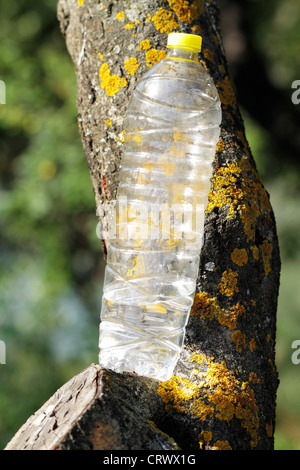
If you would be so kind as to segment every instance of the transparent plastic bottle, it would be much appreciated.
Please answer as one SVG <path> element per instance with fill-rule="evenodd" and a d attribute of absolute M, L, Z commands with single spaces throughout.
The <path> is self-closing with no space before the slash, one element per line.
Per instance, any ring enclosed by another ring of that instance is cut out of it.
<path fill-rule="evenodd" d="M 127 371 L 165 381 L 171 377 L 183 345 L 185 330 L 195 293 L 204 225 L 204 216 L 212 171 L 212 164 L 220 131 L 221 113 L 219 97 L 213 81 L 198 59 L 202 40 L 200 36 L 172 32 L 168 37 L 168 55 L 144 75 L 137 85 L 128 105 L 125 126 L 126 135 L 122 159 L 116 211 L 116 236 L 109 241 L 101 314 L 99 344 L 99 361 L 101 366 L 120 372 Z"/>

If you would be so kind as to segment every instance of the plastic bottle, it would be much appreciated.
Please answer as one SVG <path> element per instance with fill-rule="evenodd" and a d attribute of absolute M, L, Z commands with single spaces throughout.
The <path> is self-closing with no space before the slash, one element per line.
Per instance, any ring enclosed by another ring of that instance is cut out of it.
<path fill-rule="evenodd" d="M 137 85 L 128 105 L 125 126 L 126 136 L 120 174 L 120 183 L 118 191 L 116 225 L 117 237 L 109 241 L 102 303 L 99 344 L 99 362 L 101 366 L 120 372 L 127 371 L 165 381 L 171 377 L 183 344 L 186 326 L 195 293 L 204 224 L 204 213 L 207 203 L 213 161 L 220 130 L 221 114 L 219 97 L 213 81 L 198 59 L 202 38 L 196 35 L 172 33 L 168 36 L 168 55 L 144 75 Z"/>

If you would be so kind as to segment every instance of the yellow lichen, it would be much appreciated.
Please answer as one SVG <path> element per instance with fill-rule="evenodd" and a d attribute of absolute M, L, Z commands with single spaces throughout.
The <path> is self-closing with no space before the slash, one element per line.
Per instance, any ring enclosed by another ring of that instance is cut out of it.
<path fill-rule="evenodd" d="M 107 121 L 105 121 L 108 126 L 111 126 L 112 125 L 112 121 L 109 117 L 108 119 L 105 120 Z"/>
<path fill-rule="evenodd" d="M 123 87 L 127 86 L 127 82 L 125 78 L 121 78 L 115 74 L 111 76 L 111 72 L 109 67 L 107 63 L 104 63 L 101 67 L 99 71 L 99 76 L 101 80 L 101 88 L 106 90 L 106 92 L 108 96 L 112 96 L 118 92 L 121 87 Z"/>
<path fill-rule="evenodd" d="M 119 22 L 125 20 L 125 16 L 124 11 L 120 11 L 116 16 L 116 17 L 118 21 Z"/>
<path fill-rule="evenodd" d="M 226 167 L 220 167 L 214 170 L 211 182 L 211 188 L 208 197 L 208 203 L 206 211 L 210 212 L 217 208 L 224 208 L 228 211 L 227 218 L 233 218 L 234 216 L 239 215 L 244 226 L 244 231 L 248 242 L 255 240 L 255 230 L 258 217 L 262 215 L 268 217 L 271 211 L 268 195 L 264 188 L 260 179 L 256 171 L 251 165 L 247 158 L 243 157 L 238 163 L 235 159 L 233 163 L 229 163 Z"/>
<path fill-rule="evenodd" d="M 204 421 L 208 418 L 213 416 L 214 414 L 214 407 L 208 404 L 203 400 L 198 399 L 194 401 L 193 406 L 193 412 L 197 417 L 203 421 Z"/>
<path fill-rule="evenodd" d="M 104 60 L 103 54 L 97 51 L 98 56 L 101 61 L 105 61 Z"/>
<path fill-rule="evenodd" d="M 146 39 L 142 41 L 141 41 L 139 46 L 138 49 L 139 50 L 147 50 L 151 48 L 151 41 L 150 39 Z"/>
<path fill-rule="evenodd" d="M 196 362 L 199 365 L 205 364 L 213 361 L 213 358 L 209 359 L 208 359 L 206 355 L 202 353 L 193 353 L 190 358 L 191 360 Z"/>
<path fill-rule="evenodd" d="M 162 399 L 167 405 L 172 403 L 172 407 L 173 407 L 178 411 L 186 411 L 183 405 L 194 397 L 197 390 L 197 385 L 190 382 L 186 379 L 181 378 L 177 376 L 173 376 L 172 378 L 165 382 L 159 385 L 158 392 Z"/>
<path fill-rule="evenodd" d="M 124 61 L 124 67 L 128 74 L 134 76 L 134 75 L 136 71 L 139 67 L 139 65 L 137 59 L 134 57 L 132 57 Z"/>
<path fill-rule="evenodd" d="M 242 351 L 242 347 L 246 348 L 247 347 L 245 335 L 239 330 L 237 328 L 239 318 L 246 313 L 245 307 L 239 302 L 229 308 L 225 309 L 221 307 L 216 297 L 211 296 L 209 293 L 201 292 L 201 291 L 195 294 L 194 301 L 191 311 L 191 316 L 198 316 L 204 320 L 212 321 L 216 320 L 223 326 L 229 328 L 232 332 L 231 338 L 235 345 L 236 350 L 240 352 Z M 252 353 L 255 349 L 256 345 L 254 338 L 252 338 L 249 343 L 249 347 Z"/>
<path fill-rule="evenodd" d="M 99 71 L 99 76 L 104 83 L 105 85 L 106 80 L 110 77 L 111 73 L 110 69 L 107 63 L 104 63 L 101 67 Z M 103 89 L 105 86 L 104 84 Z"/>
<path fill-rule="evenodd" d="M 215 363 L 210 359 L 205 364 L 207 367 L 206 376 L 197 384 L 177 376 L 173 376 L 169 381 L 161 382 L 159 386 L 158 391 L 166 407 L 170 412 L 174 410 L 180 413 L 195 415 L 204 422 L 207 418 L 214 417 L 229 424 L 233 418 L 237 418 L 240 422 L 241 426 L 250 434 L 252 448 L 256 447 L 258 440 L 258 432 L 259 424 L 258 409 L 253 391 L 248 382 L 242 382 L 236 378 L 234 372 L 228 369 L 225 362 Z M 208 444 L 211 442 L 212 436 L 205 431 L 199 434 L 199 445 Z M 197 355 L 191 355 L 191 361 L 197 360 Z M 200 357 L 201 365 L 203 362 L 202 356 Z M 219 445 L 217 440 L 215 446 Z"/>
<path fill-rule="evenodd" d="M 225 146 L 224 142 L 220 139 L 219 138 L 216 149 L 216 153 L 219 153 L 224 150 Z"/>
<path fill-rule="evenodd" d="M 237 281 L 238 273 L 235 272 L 230 269 L 228 271 L 224 271 L 222 275 L 221 282 L 219 283 L 220 293 L 229 297 L 230 296 L 235 295 L 233 294 L 239 292 L 237 285 Z"/>
<path fill-rule="evenodd" d="M 253 259 L 258 260 L 259 260 L 259 249 L 255 244 L 254 246 L 250 246 L 250 248 L 252 252 Z"/>
<path fill-rule="evenodd" d="M 193 32 L 196 34 L 200 34 L 201 30 L 201 29 L 200 25 L 194 25 L 192 28 Z"/>
<path fill-rule="evenodd" d="M 199 0 L 194 0 L 191 4 L 186 0 L 168 0 L 169 5 L 171 9 L 175 12 L 177 16 L 179 21 L 184 22 L 189 24 L 193 22 L 199 15 L 203 10 L 204 6 L 203 2 L 199 2 Z"/>
<path fill-rule="evenodd" d="M 237 327 L 237 322 L 240 316 L 244 314 L 245 314 L 246 311 L 244 306 L 239 303 L 238 303 L 230 307 L 229 311 L 226 311 L 226 314 L 222 316 L 222 314 L 218 319 L 219 323 L 227 327 L 232 330 L 233 329 Z"/>
<path fill-rule="evenodd" d="M 168 440 L 172 441 L 172 438 L 167 434 L 157 427 L 157 426 L 152 420 L 148 420 L 147 418 L 147 422 L 150 426 L 155 432 L 156 433 L 160 433 L 163 437 L 168 439 Z M 174 450 L 180 450 L 180 449 L 176 444 L 174 447 Z"/>
<path fill-rule="evenodd" d="M 225 76 L 224 80 L 222 82 L 218 82 L 217 85 L 217 89 L 218 87 L 221 103 L 225 106 L 232 106 L 233 108 L 237 105 L 235 92 L 233 88 L 232 84 L 228 76 Z"/>
<path fill-rule="evenodd" d="M 226 70 L 224 65 L 222 63 L 220 66 L 219 64 L 219 68 L 218 66 L 220 72 L 224 75 L 226 74 Z"/>
<path fill-rule="evenodd" d="M 215 442 L 211 448 L 213 450 L 232 450 L 232 449 L 228 441 L 223 441 L 219 440 Z"/>
<path fill-rule="evenodd" d="M 149 68 L 153 66 L 152 65 L 157 63 L 161 60 L 166 56 L 166 51 L 163 50 L 159 50 L 152 48 L 148 50 L 147 50 L 145 56 L 146 54 L 146 63 Z"/>
<path fill-rule="evenodd" d="M 254 338 L 252 338 L 249 343 L 249 347 L 251 352 L 253 352 L 256 348 L 256 342 Z"/>
<path fill-rule="evenodd" d="M 236 187 L 237 180 L 240 173 L 240 169 L 235 165 L 229 163 L 227 167 L 221 167 L 213 173 L 212 183 L 210 192 L 208 196 L 208 201 L 207 212 L 211 212 L 215 207 L 221 208 L 225 206 L 229 206 L 229 210 L 228 219 L 234 216 L 238 207 L 238 203 L 243 197 L 243 191 Z"/>
<path fill-rule="evenodd" d="M 159 8 L 159 9 L 152 18 L 152 20 L 157 30 L 162 33 L 166 33 L 168 34 L 173 31 L 178 29 L 179 25 L 176 21 L 174 15 L 170 10 L 166 10 L 162 8 Z"/>
<path fill-rule="evenodd" d="M 245 313 L 245 307 L 239 303 L 234 305 L 228 309 L 221 308 L 216 298 L 207 293 L 201 291 L 195 294 L 193 306 L 191 310 L 191 316 L 198 316 L 203 319 L 211 321 L 215 319 L 223 326 L 227 326 L 230 330 L 234 330 L 237 326 L 237 322 L 240 316 Z"/>
<path fill-rule="evenodd" d="M 241 352 L 242 350 L 242 348 L 246 348 L 247 346 L 246 342 L 246 338 L 245 334 L 240 331 L 241 330 L 236 330 L 231 334 L 231 338 L 235 344 L 236 346 L 236 351 Z"/>
<path fill-rule="evenodd" d="M 199 446 L 201 450 L 203 447 L 204 446 L 209 445 L 210 442 L 212 438 L 212 432 L 210 431 L 201 431 L 201 432 L 198 436 L 199 442 Z"/>
<path fill-rule="evenodd" d="M 214 57 L 212 51 L 208 49 L 204 49 L 203 52 L 204 59 L 206 59 L 212 62 L 213 60 L 214 62 Z"/>
<path fill-rule="evenodd" d="M 272 250 L 273 248 L 271 244 L 266 240 L 264 240 L 264 241 L 260 246 L 264 268 L 265 273 L 266 277 L 271 271 L 271 266 Z"/>
<path fill-rule="evenodd" d="M 239 266 L 242 266 L 248 262 L 248 257 L 247 253 L 245 249 L 240 249 L 236 248 L 231 254 L 231 258 L 233 262 Z"/>
<path fill-rule="evenodd" d="M 203 319 L 213 320 L 217 316 L 221 309 L 215 297 L 213 297 L 208 293 L 200 291 L 201 292 L 196 293 L 194 298 L 194 302 L 191 311 L 191 316 L 199 315 Z"/>
<path fill-rule="evenodd" d="M 251 434 L 253 446 L 257 441 L 257 431 L 259 423 L 259 419 L 257 413 L 258 409 L 255 400 L 253 391 L 247 382 L 244 382 L 240 385 L 239 381 L 235 378 L 234 374 L 226 368 L 226 364 L 223 362 L 220 364 L 216 364 L 210 368 L 210 382 L 212 387 L 215 388 L 215 393 L 212 394 L 212 398 L 215 404 L 219 404 L 219 419 L 231 420 L 234 414 L 241 421 L 241 425 Z"/>
<path fill-rule="evenodd" d="M 255 383 L 259 383 L 260 382 L 259 378 L 258 378 L 256 373 L 252 372 L 250 372 L 249 377 L 249 382 Z"/>
<path fill-rule="evenodd" d="M 231 421 L 235 412 L 235 406 L 230 393 L 236 388 L 235 380 L 233 372 L 226 368 L 226 364 L 223 360 L 221 363 L 212 363 L 208 369 L 207 373 L 206 380 L 209 385 L 209 389 L 213 390 L 208 396 L 209 400 L 215 405 L 216 413 L 216 417 L 221 420 Z"/>
<path fill-rule="evenodd" d="M 80 5 L 81 7 L 84 3 L 84 0 L 78 0 L 79 7 Z"/>
<path fill-rule="evenodd" d="M 135 24 L 133 23 L 127 23 L 124 27 L 124 29 L 129 30 L 134 28 Z"/>

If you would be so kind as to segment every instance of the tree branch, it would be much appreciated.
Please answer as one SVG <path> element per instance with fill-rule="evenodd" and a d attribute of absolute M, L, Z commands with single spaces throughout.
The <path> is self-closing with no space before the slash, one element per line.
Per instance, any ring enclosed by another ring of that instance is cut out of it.
<path fill-rule="evenodd" d="M 188 325 L 185 345 L 173 377 L 164 383 L 128 374 L 117 374 L 91 366 L 88 373 L 88 382 L 95 384 L 94 377 L 102 378 L 88 399 L 89 404 L 80 406 L 79 412 L 70 409 L 70 418 L 60 436 L 60 421 L 56 422 L 52 447 L 117 449 L 172 448 L 177 445 L 184 449 L 272 449 L 275 421 L 276 392 L 278 383 L 275 360 L 276 313 L 280 266 L 279 251 L 274 217 L 268 195 L 257 172 L 254 160 L 244 134 L 244 127 L 228 72 L 219 29 L 218 11 L 214 1 L 161 0 L 125 2 L 59 0 L 58 16 L 68 49 L 75 65 L 78 82 L 78 111 L 80 132 L 87 158 L 97 206 L 114 198 L 118 184 L 118 170 L 121 156 L 123 123 L 127 102 L 137 81 L 154 61 L 163 55 L 168 31 L 173 30 L 202 34 L 203 38 L 202 61 L 212 76 L 220 93 L 223 114 L 221 134 L 217 149 L 205 223 L 205 236 L 195 300 Z M 140 67 L 130 73 L 124 62 L 132 57 Z M 22 448 L 24 441 L 18 434 L 8 448 Z M 78 388 L 85 379 L 84 371 L 75 380 Z M 73 389 L 72 380 L 65 388 L 67 397 Z M 31 419 L 25 426 L 29 434 L 34 423 Z M 93 410 L 94 418 L 86 419 Z"/>

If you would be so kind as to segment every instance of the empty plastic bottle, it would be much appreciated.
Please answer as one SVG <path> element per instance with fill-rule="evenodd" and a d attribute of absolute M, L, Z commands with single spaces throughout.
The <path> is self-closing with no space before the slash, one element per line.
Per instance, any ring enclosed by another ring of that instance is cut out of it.
<path fill-rule="evenodd" d="M 120 372 L 127 371 L 165 381 L 171 377 L 183 345 L 185 330 L 195 293 L 204 226 L 204 216 L 212 171 L 212 164 L 220 131 L 221 113 L 219 97 L 212 79 L 198 59 L 202 38 L 196 35 L 172 33 L 168 37 L 168 55 L 146 73 L 139 82 L 128 105 L 125 127 L 126 134 L 117 200 L 116 230 L 117 236 L 109 241 L 102 303 L 99 344 L 99 361 L 101 366 Z"/>

